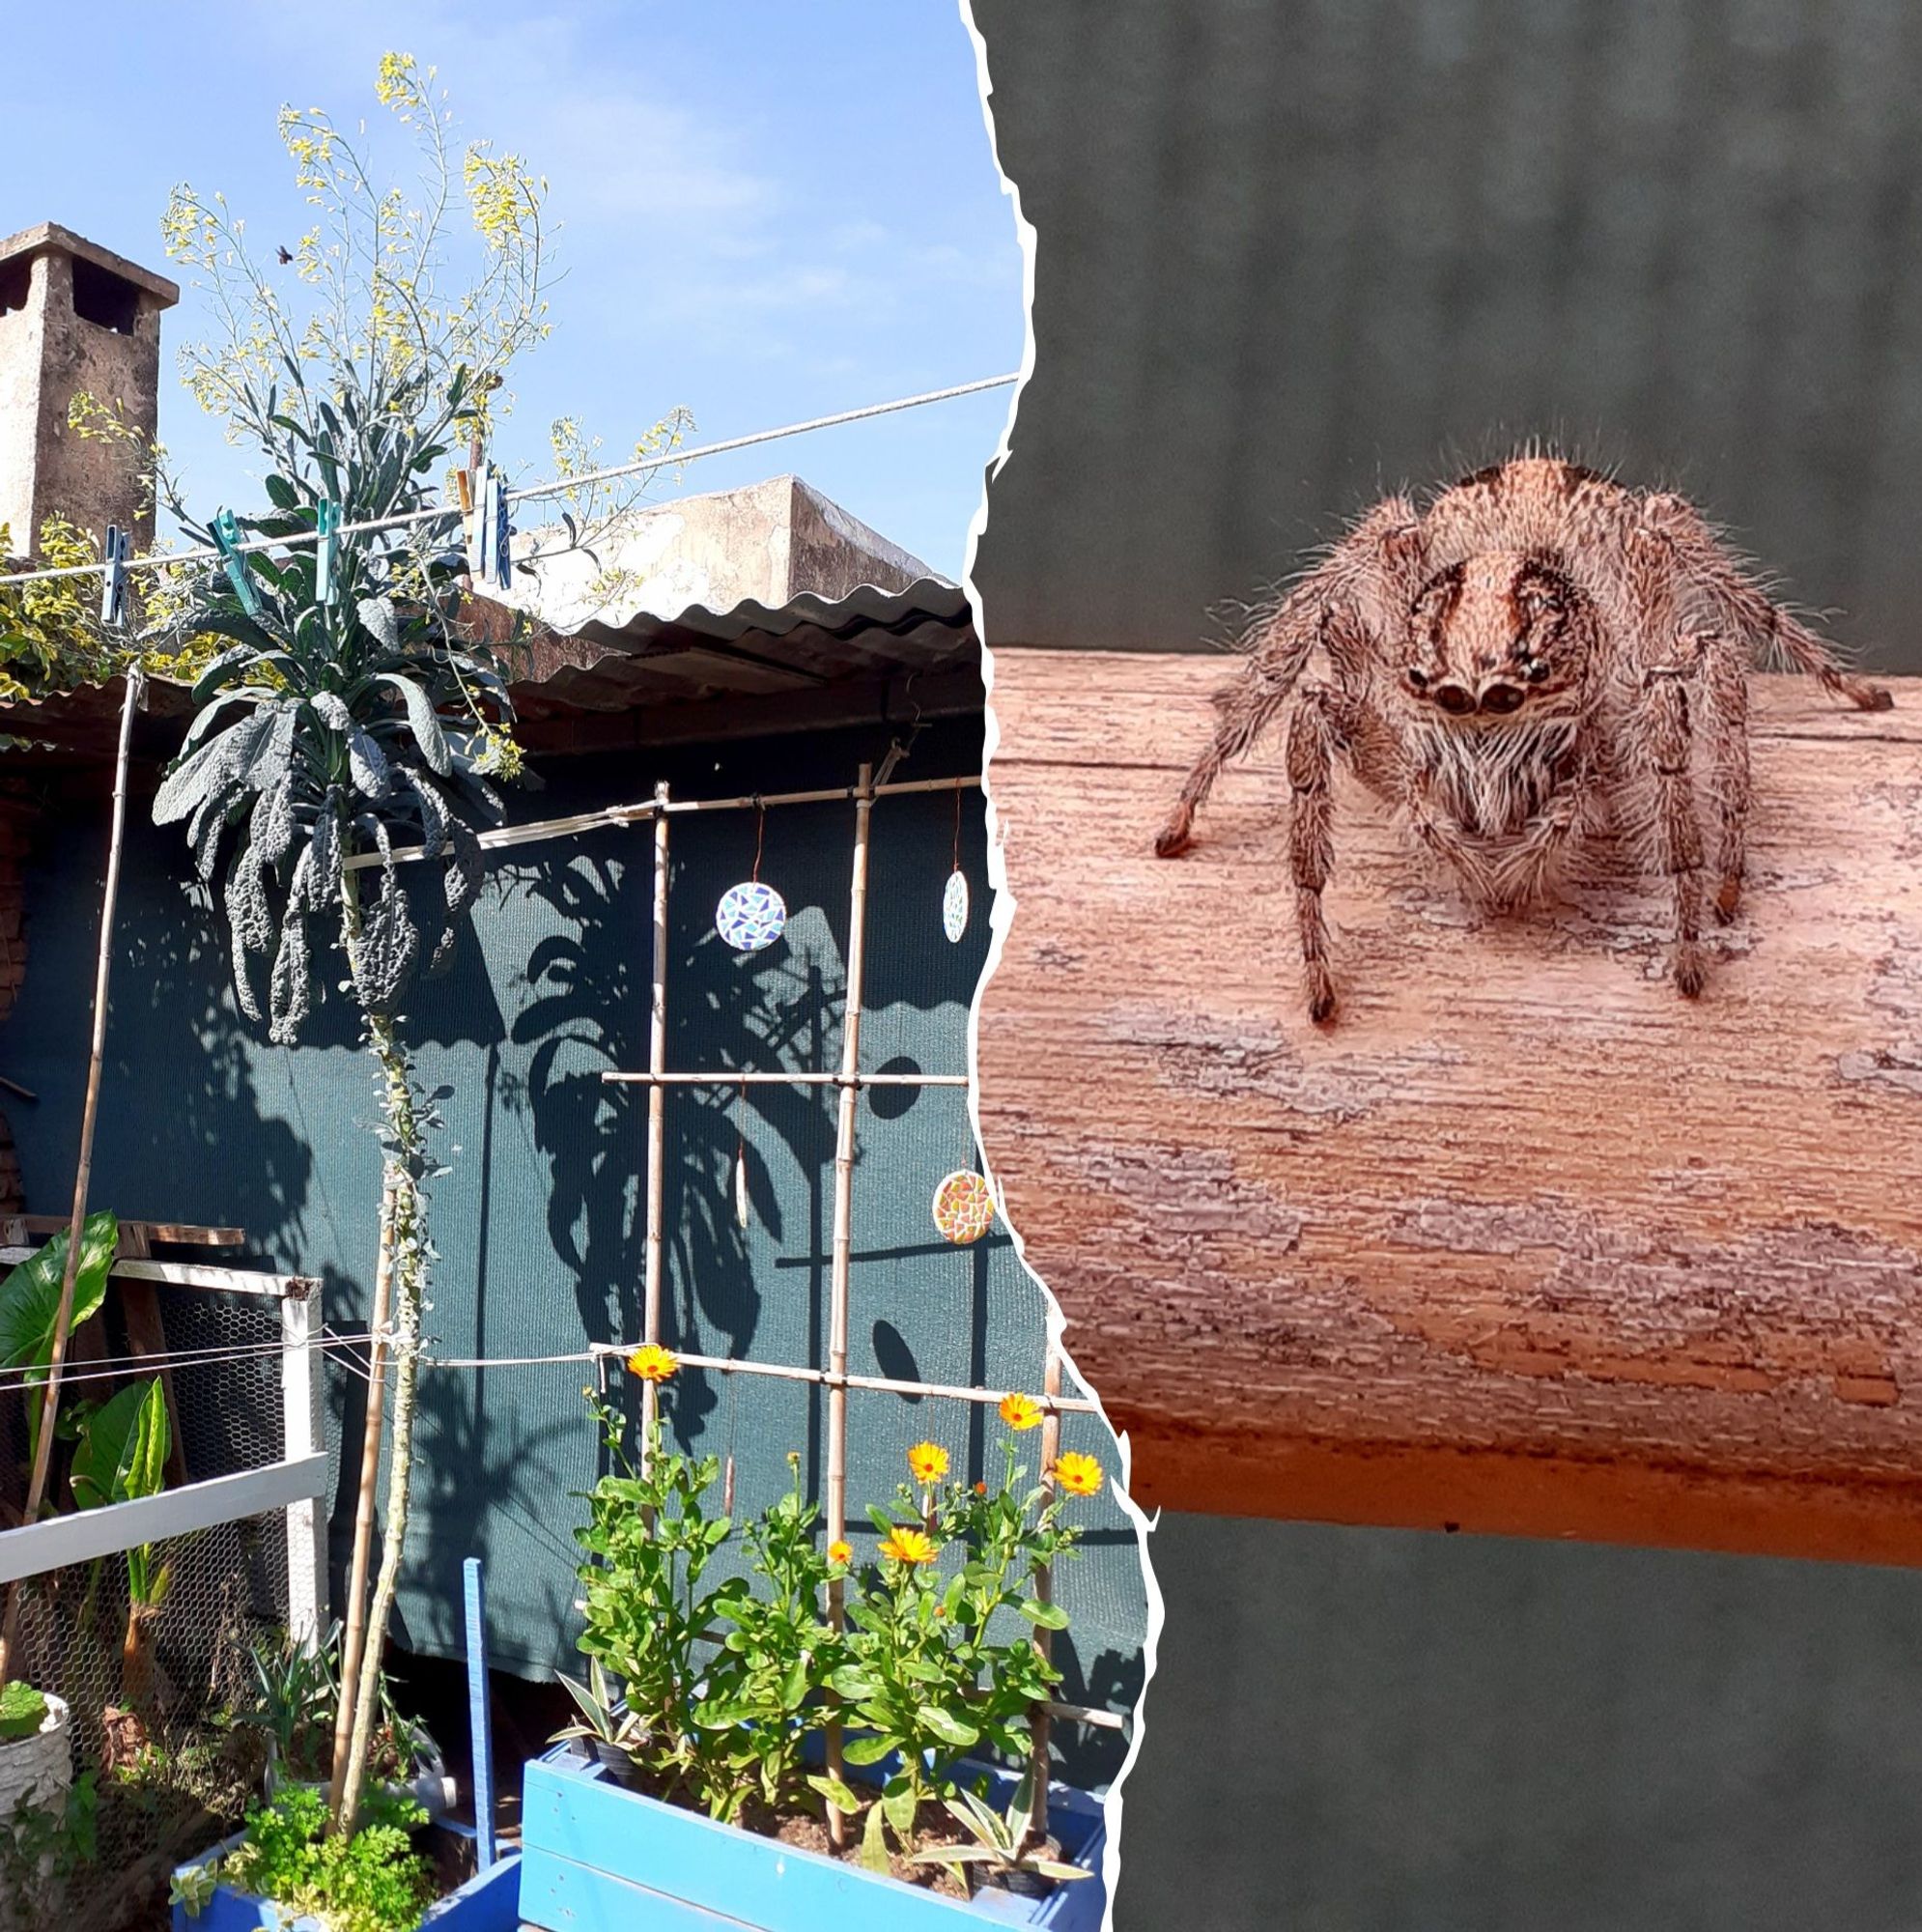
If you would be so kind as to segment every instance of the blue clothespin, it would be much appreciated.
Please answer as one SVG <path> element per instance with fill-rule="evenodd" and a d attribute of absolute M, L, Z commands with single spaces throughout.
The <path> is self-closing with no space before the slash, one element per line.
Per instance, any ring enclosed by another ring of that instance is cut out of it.
<path fill-rule="evenodd" d="M 221 509 L 208 526 L 215 546 L 220 553 L 224 568 L 246 614 L 257 617 L 260 612 L 259 593 L 251 579 L 244 556 L 239 549 L 242 539 L 233 513 L 230 509 Z"/>
<path fill-rule="evenodd" d="M 496 524 L 495 557 L 497 585 L 502 588 L 512 588 L 512 575 L 510 508 L 504 476 L 496 472 L 495 501 Z"/>
<path fill-rule="evenodd" d="M 488 464 L 482 480 L 478 512 L 478 552 L 476 575 L 483 582 L 492 582 L 503 588 L 512 587 L 511 526 L 504 476 L 495 465 Z"/>
<path fill-rule="evenodd" d="M 317 535 L 314 588 L 315 602 L 322 606 L 331 606 L 338 600 L 337 564 L 337 531 L 340 520 L 340 506 L 333 501 L 322 501 L 317 507 Z"/>
<path fill-rule="evenodd" d="M 100 621 L 103 626 L 117 628 L 125 625 L 127 577 L 127 567 L 131 555 L 131 532 L 117 526 L 110 526 L 105 534 L 102 549 L 103 571 Z"/>

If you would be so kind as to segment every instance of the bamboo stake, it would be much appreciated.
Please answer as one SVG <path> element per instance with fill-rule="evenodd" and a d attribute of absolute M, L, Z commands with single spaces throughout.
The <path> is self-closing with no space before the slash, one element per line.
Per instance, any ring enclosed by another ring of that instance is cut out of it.
<path fill-rule="evenodd" d="M 1054 1469 L 1060 1454 L 1062 1360 L 1053 1333 L 1051 1328 L 1044 1367 L 1044 1413 L 1040 1436 L 1041 1483 L 1044 1489 L 1043 1509 L 1056 1499 Z M 1046 1843 L 1049 1822 L 1050 1747 L 1053 1711 L 1050 1702 L 1037 1703 L 1031 1718 L 1032 1796 L 1030 1830 L 1036 1846 Z M 1043 1604 L 1052 1604 L 1053 1565 L 1038 1564 L 1033 1577 L 1035 1600 Z M 1053 1631 L 1037 1624 L 1032 1640 L 1044 1662 L 1052 1662 Z"/>
<path fill-rule="evenodd" d="M 379 1246 L 369 1322 L 368 1390 L 345 1628 L 343 1633 L 338 1702 L 328 1797 L 328 1816 L 337 1816 L 347 1776 L 352 1728 L 363 1658 L 368 1578 L 387 1375 L 389 1309 L 392 1270 L 393 1182 L 390 1175 L 384 1178 L 379 1227 Z"/>
<path fill-rule="evenodd" d="M 649 1093 L 647 1162 L 643 1340 L 658 1345 L 661 1339 L 664 1252 L 664 1224 L 665 1088 L 660 1078 L 666 1068 L 666 983 L 668 953 L 668 785 L 664 781 L 656 785 L 654 807 L 655 828 L 653 869 L 651 1000 L 649 1042 L 649 1071 L 654 1078 Z M 644 1381 L 642 1390 L 643 1419 L 641 1453 L 643 1473 L 659 1407 L 659 1388 L 654 1381 Z"/>
<path fill-rule="evenodd" d="M 910 1074 L 777 1071 L 710 1073 L 700 1072 L 602 1071 L 603 1082 L 620 1084 L 675 1084 L 734 1087 L 750 1084 L 854 1087 L 968 1087 L 971 1076 L 964 1074 Z"/>
<path fill-rule="evenodd" d="M 846 1532 L 847 1367 L 852 1234 L 852 1186 L 859 1091 L 854 1078 L 859 1074 L 869 828 L 873 801 L 872 765 L 861 765 L 855 795 L 856 824 L 851 884 L 836 1150 L 829 1328 L 826 1500 L 830 1543 L 844 1540 Z M 830 1719 L 825 1738 L 829 1776 L 838 1779 L 843 1776 L 842 1730 L 838 1719 Z M 829 1583 L 829 1619 L 834 1630 L 843 1628 L 844 1580 L 837 1577 Z M 832 1805 L 826 1810 L 831 1840 L 837 1850 L 845 1844 L 846 1821 L 839 1809 Z"/>
<path fill-rule="evenodd" d="M 658 801 L 609 807 L 590 812 L 491 829 L 477 836 L 482 851 L 493 851 L 613 827 L 633 825 L 662 815 L 838 802 L 856 797 L 856 787 L 840 786 L 779 794 L 675 801 L 665 806 Z M 870 798 L 974 788 L 983 783 L 979 775 L 869 786 Z M 386 864 L 385 855 L 377 852 L 351 856 L 343 862 L 350 870 Z M 391 857 L 396 865 L 425 859 L 425 847 L 395 847 Z"/>
<path fill-rule="evenodd" d="M 75 1182 L 68 1230 L 68 1242 L 36 1450 L 22 1521 L 33 1523 L 42 1503 L 48 1477 L 63 1371 L 70 1336 L 103 1067 L 112 955 L 112 935 L 124 844 L 127 778 L 133 717 L 143 700 L 145 678 L 137 665 L 127 671 L 116 761 L 108 856 L 102 900 L 92 1031 Z M 9 1681 L 15 1650 L 20 1581 L 10 1586 L 0 1629 L 0 1686 Z"/>
<path fill-rule="evenodd" d="M 680 1369 L 779 1378 L 831 1387 L 837 1385 L 851 1390 L 890 1394 L 907 1397 L 954 1400 L 983 1406 L 998 1406 L 1011 1391 L 999 1389 L 851 1374 L 837 1376 L 817 1368 L 675 1351 L 675 1359 Z M 528 1359 L 542 1363 L 623 1357 L 633 1352 L 634 1344 L 593 1344 L 585 1355 L 576 1352 Z M 1040 1406 L 1063 1412 L 1098 1413 L 1098 1406 L 1092 1399 L 1058 1395 L 1042 1398 Z M 478 1360 L 434 1359 L 425 1365 L 441 1368 L 502 1366 L 507 1364 Z"/>

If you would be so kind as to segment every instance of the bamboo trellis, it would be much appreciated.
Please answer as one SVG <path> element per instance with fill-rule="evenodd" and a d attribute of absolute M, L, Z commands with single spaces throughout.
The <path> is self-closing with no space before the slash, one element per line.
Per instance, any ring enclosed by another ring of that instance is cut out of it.
<path fill-rule="evenodd" d="M 859 1097 L 863 1089 L 890 1087 L 970 1088 L 969 1074 L 866 1072 L 860 1065 L 870 822 L 876 800 L 902 794 L 979 788 L 979 776 L 878 783 L 872 764 L 862 764 L 854 786 L 707 800 L 676 800 L 662 782 L 649 802 L 517 828 L 498 843 L 570 835 L 612 825 L 653 821 L 652 956 L 648 1067 L 603 1072 L 604 1082 L 646 1085 L 649 1101 L 641 1344 L 663 1344 L 664 1239 L 665 1097 L 670 1087 L 769 1085 L 834 1088 L 838 1095 L 826 1368 L 675 1351 L 680 1366 L 712 1373 L 768 1377 L 818 1385 L 827 1393 L 824 1498 L 828 1539 L 843 1541 L 847 1528 L 847 1396 L 852 1391 L 997 1405 L 1006 1391 L 851 1373 L 848 1364 L 851 1296 L 853 1182 Z M 674 816 L 705 810 L 754 810 L 845 800 L 855 805 L 840 1065 L 834 1072 L 671 1070 L 665 1064 L 667 1036 L 669 828 Z M 1032 1712 L 1034 1830 L 1046 1833 L 1050 1724 L 1054 1718 L 1112 1729 L 1125 1726 L 1120 1715 L 1050 1699 Z M 1043 1482 L 1058 1454 L 1062 1412 L 1098 1412 L 1092 1399 L 1063 1394 L 1063 1359 L 1052 1324 L 1044 1347 L 1041 1404 Z M 830 1773 L 842 1771 L 840 1725 L 832 1721 L 826 1732 Z M 830 1583 L 830 1620 L 839 1629 L 843 1614 L 843 1581 L 834 1577 Z M 643 1383 L 643 1423 L 650 1431 L 658 1413 L 658 1386 Z M 632 1343 L 596 1345 L 593 1353 L 603 1365 L 631 1351 Z M 1045 1564 L 1035 1572 L 1036 1596 L 1050 1602 L 1054 1577 Z M 1038 1627 L 1033 1639 L 1045 1658 L 1051 1654 L 1051 1633 Z M 830 1806 L 830 1831 L 839 1844 L 845 1821 Z"/>

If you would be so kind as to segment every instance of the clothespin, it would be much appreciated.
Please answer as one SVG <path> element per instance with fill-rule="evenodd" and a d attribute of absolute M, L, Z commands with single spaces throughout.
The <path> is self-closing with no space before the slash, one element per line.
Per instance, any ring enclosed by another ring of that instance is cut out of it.
<path fill-rule="evenodd" d="M 478 581 L 492 582 L 503 588 L 511 587 L 511 524 L 504 477 L 498 468 L 489 463 L 480 482 L 478 508 L 476 514 L 476 553 L 473 572 Z"/>
<path fill-rule="evenodd" d="M 233 513 L 230 509 L 221 509 L 208 526 L 228 577 L 247 616 L 258 616 L 260 612 L 259 593 L 251 579 L 245 558 L 240 548 L 242 539 Z"/>
<path fill-rule="evenodd" d="M 494 504 L 495 520 L 495 556 L 497 586 L 505 589 L 512 588 L 512 576 L 510 506 L 503 474 L 496 470 L 494 475 Z"/>
<path fill-rule="evenodd" d="M 336 502 L 323 500 L 317 507 L 317 537 L 315 560 L 314 596 L 317 605 L 331 606 L 338 599 L 337 568 L 337 531 L 340 519 L 340 507 Z"/>
<path fill-rule="evenodd" d="M 477 582 L 484 578 L 488 542 L 484 506 L 486 471 L 481 462 L 477 440 L 469 466 L 455 472 L 466 536 L 466 549 L 469 574 Z"/>
<path fill-rule="evenodd" d="M 102 547 L 103 572 L 100 621 L 103 626 L 117 628 L 125 625 L 127 577 L 127 567 L 131 555 L 131 531 L 111 525 L 106 531 Z"/>

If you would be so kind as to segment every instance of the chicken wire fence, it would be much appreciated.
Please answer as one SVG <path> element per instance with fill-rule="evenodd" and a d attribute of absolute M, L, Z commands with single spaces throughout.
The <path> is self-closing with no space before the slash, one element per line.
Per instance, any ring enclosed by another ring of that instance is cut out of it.
<path fill-rule="evenodd" d="M 68 1788 L 38 1788 L 0 1826 L 0 1932 L 39 1925 L 104 1932 L 161 1924 L 172 1867 L 232 1829 L 260 1791 L 269 1750 L 255 1658 L 274 1655 L 297 1626 L 314 1627 L 318 1565 L 309 1568 L 311 1500 L 264 1510 L 247 1499 L 313 1451 L 312 1437 L 299 1425 L 311 1365 L 304 1308 L 290 1333 L 288 1295 L 305 1288 L 275 1277 L 231 1275 L 248 1290 L 223 1293 L 180 1281 L 150 1284 L 162 1326 L 172 1453 L 168 1485 L 151 1500 L 57 1517 L 4 1540 L 89 1532 L 97 1550 L 22 1576 L 14 1675 L 68 1706 Z M 65 1393 L 69 1411 L 143 1376 L 114 1296 L 109 1296 L 95 1362 L 74 1360 Z M 141 1542 L 149 1518 L 128 1523 L 129 1547 L 113 1548 L 112 1518 L 158 1506 L 184 1528 Z M 25 1403 L 5 1405 L 11 1451 L 25 1454 Z M 175 1269 L 204 1279 L 231 1271 Z"/>

